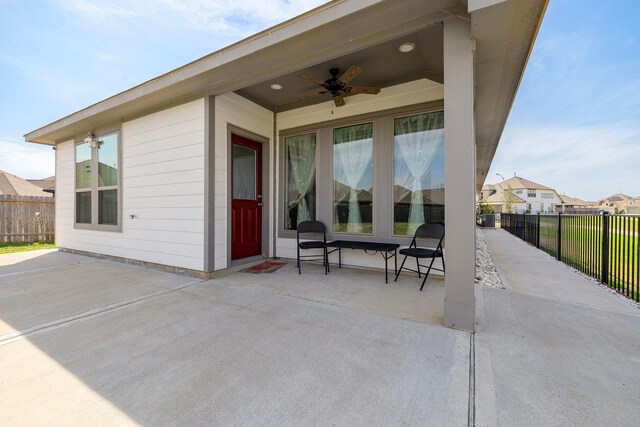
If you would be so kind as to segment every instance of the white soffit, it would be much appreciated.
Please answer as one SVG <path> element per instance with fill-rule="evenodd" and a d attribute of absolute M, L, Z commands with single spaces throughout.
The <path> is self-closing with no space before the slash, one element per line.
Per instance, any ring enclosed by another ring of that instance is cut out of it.
<path fill-rule="evenodd" d="M 548 0 L 506 0 L 502 1 L 480 0 L 469 1 L 469 6 L 478 6 L 485 3 L 489 5 L 471 13 L 472 37 L 476 40 L 475 93 L 475 119 L 477 154 L 476 188 L 479 193 L 485 180 L 521 80 L 547 5 Z"/>

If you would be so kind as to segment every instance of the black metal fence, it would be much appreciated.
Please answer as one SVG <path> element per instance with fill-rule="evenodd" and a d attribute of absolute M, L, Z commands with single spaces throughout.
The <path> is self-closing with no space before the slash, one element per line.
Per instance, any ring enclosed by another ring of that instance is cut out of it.
<path fill-rule="evenodd" d="M 606 213 L 599 215 L 533 214 L 503 214 L 501 216 L 501 227 L 521 239 L 526 241 L 580 271 L 595 278 L 624 295 L 636 301 L 640 301 L 640 215 L 610 215 Z"/>

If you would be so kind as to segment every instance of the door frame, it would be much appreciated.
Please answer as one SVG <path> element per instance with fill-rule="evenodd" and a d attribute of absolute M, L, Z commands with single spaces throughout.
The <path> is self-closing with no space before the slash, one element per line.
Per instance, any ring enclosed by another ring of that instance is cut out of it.
<path fill-rule="evenodd" d="M 271 207 L 269 190 L 270 186 L 270 155 L 271 147 L 269 138 L 264 137 L 231 124 L 227 124 L 227 169 L 226 173 L 227 185 L 227 222 L 226 226 L 227 232 L 227 267 L 250 263 L 263 259 L 269 258 L 270 228 L 269 220 Z M 232 191 L 232 133 L 251 140 L 262 145 L 262 195 L 263 205 L 261 222 L 262 222 L 261 254 L 259 255 L 235 260 L 231 260 L 232 231 L 231 227 Z"/>

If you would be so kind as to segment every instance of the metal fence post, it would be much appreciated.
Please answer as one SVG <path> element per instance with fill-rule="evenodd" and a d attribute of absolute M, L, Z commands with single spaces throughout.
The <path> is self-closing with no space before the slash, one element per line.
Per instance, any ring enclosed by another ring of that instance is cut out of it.
<path fill-rule="evenodd" d="M 536 234 L 536 246 L 539 250 L 540 246 L 540 212 L 538 212 L 537 215 Z"/>
<path fill-rule="evenodd" d="M 562 241 L 562 234 L 561 230 L 562 222 L 562 215 L 561 211 L 558 215 L 557 237 L 557 259 L 561 261 Z"/>
<path fill-rule="evenodd" d="M 601 262 L 601 280 L 603 284 L 608 284 L 608 274 L 609 252 L 609 221 L 608 212 L 604 211 L 602 214 L 602 239 Z"/>

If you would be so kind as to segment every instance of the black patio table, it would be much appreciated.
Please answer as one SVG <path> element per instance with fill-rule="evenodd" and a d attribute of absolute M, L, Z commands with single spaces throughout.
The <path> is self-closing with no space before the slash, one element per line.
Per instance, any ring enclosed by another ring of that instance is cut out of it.
<path fill-rule="evenodd" d="M 338 267 L 341 268 L 341 250 L 344 249 L 362 250 L 367 253 L 371 252 L 375 253 L 377 252 L 381 254 L 385 261 L 385 283 L 388 283 L 388 261 L 390 258 L 394 258 L 394 275 L 397 270 L 397 250 L 400 245 L 393 243 L 369 242 L 361 241 L 339 240 L 326 243 L 326 248 L 336 248 L 327 252 L 327 263 L 329 254 L 338 251 L 339 261 Z"/>

